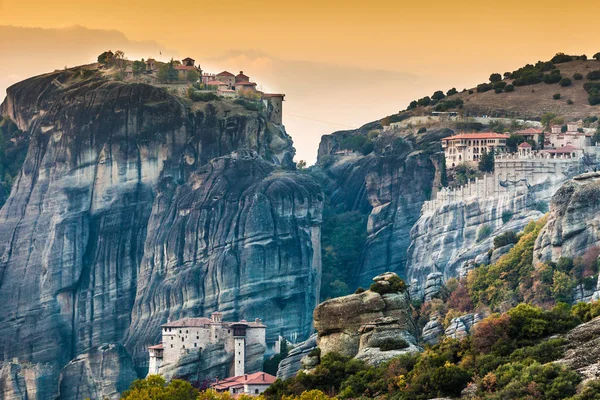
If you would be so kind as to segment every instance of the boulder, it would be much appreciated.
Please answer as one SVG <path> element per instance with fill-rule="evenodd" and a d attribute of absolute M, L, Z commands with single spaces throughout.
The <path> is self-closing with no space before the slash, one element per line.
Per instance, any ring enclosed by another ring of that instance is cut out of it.
<path fill-rule="evenodd" d="M 482 318 L 480 314 L 475 313 L 473 314 L 468 314 L 458 317 L 452 319 L 449 326 L 445 330 L 444 334 L 448 337 L 456 339 L 460 339 L 465 337 L 470 334 L 471 330 Z"/>
<path fill-rule="evenodd" d="M 439 272 L 433 272 L 428 275 L 426 280 L 424 292 L 424 302 L 430 301 L 437 296 L 440 292 L 443 285 L 443 274 Z"/>
<path fill-rule="evenodd" d="M 408 343 L 416 343 L 416 327 L 412 319 L 410 305 L 410 297 L 406 291 L 382 295 L 370 290 L 365 292 L 328 300 L 320 304 L 314 311 L 314 326 L 318 333 L 318 344 L 322 355 L 333 352 L 352 357 L 362 354 L 361 357 L 378 363 L 383 357 L 365 357 L 367 353 L 371 354 L 374 350 L 369 350 L 378 346 L 382 337 L 409 338 Z M 375 282 L 383 287 L 391 277 L 397 278 L 396 274 L 385 274 L 375 278 Z"/>
<path fill-rule="evenodd" d="M 432 345 L 437 344 L 440 338 L 444 333 L 444 329 L 442 324 L 437 318 L 431 320 L 427 322 L 422 331 L 421 338 L 424 343 Z"/>

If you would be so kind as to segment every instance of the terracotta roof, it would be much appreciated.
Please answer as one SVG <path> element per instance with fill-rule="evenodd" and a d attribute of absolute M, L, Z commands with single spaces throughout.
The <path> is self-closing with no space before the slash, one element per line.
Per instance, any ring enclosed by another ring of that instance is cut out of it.
<path fill-rule="evenodd" d="M 223 82 L 216 80 L 211 80 L 213 81 L 209 81 L 205 84 L 209 85 L 216 86 L 227 86 L 227 84 Z"/>
<path fill-rule="evenodd" d="M 202 327 L 215 323 L 209 318 L 202 317 L 198 318 L 184 318 L 161 325 L 163 327 L 169 327 L 173 328 L 184 327 Z M 242 324 L 246 325 L 250 327 L 267 327 L 258 320 L 253 322 L 248 322 L 243 320 L 238 322 L 226 322 L 224 321 L 218 324 L 225 326 L 229 326 Z"/>
<path fill-rule="evenodd" d="M 187 60 L 191 61 L 195 61 L 196 60 L 189 58 L 191 57 L 187 57 L 182 60 L 183 61 L 189 61 Z"/>
<path fill-rule="evenodd" d="M 264 372 L 257 372 L 252 374 L 246 374 L 241 376 L 233 377 L 218 381 L 210 385 L 215 389 L 220 390 L 226 390 L 230 388 L 235 387 L 242 386 L 246 384 L 259 385 L 270 385 L 274 383 L 277 377 Z"/>
<path fill-rule="evenodd" d="M 161 342 L 160 344 L 147 347 L 149 348 L 147 349 L 163 349 L 163 345 Z"/>
<path fill-rule="evenodd" d="M 235 85 L 238 86 L 236 85 L 245 86 L 256 86 L 257 84 L 253 82 L 249 82 L 244 81 L 240 82 L 236 82 Z"/>
<path fill-rule="evenodd" d="M 268 94 L 266 93 L 262 95 L 265 97 L 285 97 L 285 94 Z"/>
<path fill-rule="evenodd" d="M 220 73 L 215 76 L 228 76 L 235 77 L 234 74 L 231 73 L 227 71 L 224 71 Z"/>
<path fill-rule="evenodd" d="M 156 60 L 152 58 L 150 58 L 146 60 L 146 63 L 155 62 Z"/>
<path fill-rule="evenodd" d="M 465 133 L 452 136 L 441 139 L 443 140 L 447 140 L 468 139 L 507 139 L 510 137 L 507 135 L 490 132 L 485 132 L 483 133 Z"/>
<path fill-rule="evenodd" d="M 529 143 L 525 142 L 522 143 L 517 147 L 522 148 L 532 148 L 532 147 Z"/>
<path fill-rule="evenodd" d="M 240 72 L 235 78 L 236 78 L 236 82 L 245 82 L 249 81 L 250 78 L 241 71 Z"/>
<path fill-rule="evenodd" d="M 529 128 L 515 132 L 516 134 L 525 135 L 535 134 L 539 134 L 543 133 L 543 129 L 532 128 Z"/>
<path fill-rule="evenodd" d="M 174 67 L 174 69 L 179 70 L 196 70 L 196 67 L 192 66 L 188 66 L 178 65 Z"/>

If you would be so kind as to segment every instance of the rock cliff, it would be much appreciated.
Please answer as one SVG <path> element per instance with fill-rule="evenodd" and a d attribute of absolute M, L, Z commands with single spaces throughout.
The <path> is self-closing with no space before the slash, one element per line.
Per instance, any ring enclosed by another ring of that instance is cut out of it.
<path fill-rule="evenodd" d="M 159 339 L 158 326 L 170 317 L 197 316 L 222 308 L 227 318 L 262 318 L 269 327 L 269 337 L 295 332 L 300 338 L 310 335 L 311 310 L 317 302 L 320 273 L 320 227 L 322 192 L 313 179 L 288 169 L 294 150 L 284 128 L 269 123 L 266 117 L 225 100 L 193 104 L 154 86 L 110 81 L 80 68 L 39 76 L 10 87 L 0 113 L 16 122 L 30 137 L 28 154 L 0 216 L 0 297 L 6 301 L 0 312 L 0 355 L 6 363 L 0 376 L 4 398 L 71 399 L 86 393 L 94 398 L 115 397 L 129 367 L 126 357 L 110 356 L 111 371 L 96 368 L 107 352 L 95 349 L 125 344 L 139 375 L 145 372 L 145 346 Z M 62 370 L 62 382 L 93 382 L 76 392 L 58 386 Z M 93 381 L 106 378 L 105 388 L 96 391 Z M 117 375 L 119 383 L 107 389 Z"/>
<path fill-rule="evenodd" d="M 404 275 L 407 260 L 406 253 L 410 243 L 410 230 L 418 219 L 423 202 L 429 199 L 433 189 L 439 185 L 441 177 L 441 156 L 438 152 L 439 143 L 431 144 L 441 137 L 448 134 L 447 130 L 436 131 L 416 137 L 404 134 L 384 132 L 372 140 L 373 150 L 367 156 L 357 151 L 348 153 L 343 151 L 346 142 L 354 138 L 367 136 L 368 132 L 381 129 L 380 123 L 371 123 L 355 131 L 346 131 L 323 136 L 319 148 L 318 164 L 328 177 L 325 189 L 334 207 L 340 206 L 348 210 L 355 210 L 368 215 L 367 238 L 363 248 L 358 270 L 349 272 L 355 287 L 368 285 L 372 277 L 389 270 Z"/>
<path fill-rule="evenodd" d="M 551 201 L 551 210 L 547 223 L 540 233 L 535 243 L 534 254 L 535 259 L 542 261 L 549 260 L 557 260 L 560 256 L 573 257 L 584 255 L 587 250 L 600 244 L 600 173 L 593 172 L 577 176 L 556 192 Z"/>

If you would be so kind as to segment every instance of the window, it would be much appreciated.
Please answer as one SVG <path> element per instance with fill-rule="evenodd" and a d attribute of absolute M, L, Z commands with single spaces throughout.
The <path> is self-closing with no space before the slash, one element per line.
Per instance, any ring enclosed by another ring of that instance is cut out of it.
<path fill-rule="evenodd" d="M 184 339 L 182 336 L 182 339 L 181 337 L 183 343 Z"/>
<path fill-rule="evenodd" d="M 188 332 L 190 331 L 186 330 L 186 334 L 190 333 Z"/>
<path fill-rule="evenodd" d="M 257 389 L 255 389 L 254 393 L 257 394 L 259 394 L 259 390 Z"/>
<path fill-rule="evenodd" d="M 173 344 L 171 344 L 171 348 L 173 348 Z"/>
<path fill-rule="evenodd" d="M 197 336 L 197 339 L 199 339 L 199 336 Z"/>
<path fill-rule="evenodd" d="M 182 348 L 185 349 L 185 345 L 182 345 Z"/>
<path fill-rule="evenodd" d="M 197 343 L 194 343 L 194 347 L 197 347 Z"/>
<path fill-rule="evenodd" d="M 241 361 L 238 361 L 238 364 L 241 364 Z"/>
<path fill-rule="evenodd" d="M 229 333 L 230 333 L 230 330 L 226 331 Z"/>
<path fill-rule="evenodd" d="M 171 336 L 171 340 L 174 340 L 174 338 L 175 337 Z"/>

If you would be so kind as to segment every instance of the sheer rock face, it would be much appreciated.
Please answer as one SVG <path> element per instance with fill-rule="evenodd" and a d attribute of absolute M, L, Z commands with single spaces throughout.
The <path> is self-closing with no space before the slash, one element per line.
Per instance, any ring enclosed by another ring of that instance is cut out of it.
<path fill-rule="evenodd" d="M 149 223 L 145 250 L 138 278 L 138 289 L 127 344 L 139 363 L 146 359 L 144 346 L 159 341 L 159 326 L 167 320 L 197 315 L 206 315 L 215 310 L 223 311 L 225 320 L 260 318 L 266 321 L 271 339 L 275 341 L 278 335 L 305 337 L 313 325 L 309 311 L 316 305 L 320 283 L 320 242 L 319 229 L 322 198 L 319 187 L 306 175 L 277 172 L 272 165 L 246 151 L 217 159 L 192 174 L 186 184 L 177 187 L 171 178 L 163 180 L 160 184 Z"/>
<path fill-rule="evenodd" d="M 600 341 L 600 318 L 596 318 L 588 322 L 580 325 L 562 336 L 566 340 L 566 344 L 564 348 L 564 358 L 556 361 L 576 370 L 587 379 L 598 379 L 600 376 Z"/>
<path fill-rule="evenodd" d="M 130 383 L 137 378 L 131 358 L 122 345 L 105 345 L 91 349 L 72 360 L 62 369 L 60 376 L 60 398 L 73 399 L 99 398 L 103 399 L 107 398 L 114 399 L 118 398 L 120 393 L 127 389 Z"/>
<path fill-rule="evenodd" d="M 10 87 L 0 110 L 31 136 L 28 154 L 10 196 L 0 213 L 0 297 L 6 302 L 0 311 L 0 357 L 7 362 L 16 357 L 24 367 L 2 372 L 1 382 L 14 382 L 14 377 L 27 372 L 27 391 L 36 394 L 28 399 L 49 399 L 58 396 L 59 371 L 72 360 L 102 345 L 126 343 L 139 373 L 144 371 L 145 345 L 159 338 L 158 326 L 170 316 L 191 316 L 225 307 L 226 317 L 263 318 L 272 337 L 296 329 L 301 337 L 310 333 L 310 312 L 317 300 L 320 275 L 320 218 L 322 195 L 315 182 L 303 175 L 276 169 L 275 164 L 290 162 L 294 149 L 282 128 L 268 123 L 266 118 L 225 101 L 187 105 L 164 90 L 144 84 L 128 84 L 84 77 L 78 69 L 43 75 Z M 241 169 L 234 167 L 236 156 L 209 161 L 244 148 L 250 149 Z M 13 390 L 4 398 L 25 398 Z M 36 366 L 43 370 L 44 379 L 36 379 Z"/>
<path fill-rule="evenodd" d="M 412 348 L 416 342 L 416 327 L 412 319 L 410 307 L 410 297 L 406 291 L 397 293 L 381 294 L 368 290 L 362 293 L 331 299 L 319 304 L 314 312 L 314 326 L 318 333 L 318 344 L 322 355 L 333 352 L 351 357 L 362 356 L 366 359 L 371 358 L 364 354 L 371 352 L 367 348 L 371 349 L 378 348 L 382 340 L 389 337 L 404 338 Z M 377 363 L 383 358 L 378 355 L 373 358 Z"/>
<path fill-rule="evenodd" d="M 393 135 L 381 134 L 375 143 L 375 150 L 366 156 L 357 153 L 348 155 L 338 155 L 344 139 L 350 136 L 366 135 L 369 130 L 379 127 L 377 123 L 367 125 L 358 131 L 340 132 L 323 136 L 319 148 L 319 162 L 331 181 L 325 191 L 330 194 L 332 205 L 343 205 L 346 210 L 355 210 L 368 215 L 367 238 L 362 254 L 359 270 L 350 272 L 353 276 L 356 286 L 365 286 L 369 284 L 372 277 L 389 270 L 404 276 L 407 259 L 407 250 L 410 244 L 410 230 L 418 219 L 423 202 L 429 199 L 433 187 L 437 186 L 440 180 L 440 168 L 441 156 L 433 151 L 419 151 L 413 142 Z"/>
<path fill-rule="evenodd" d="M 534 251 L 534 259 L 541 261 L 551 260 L 555 261 L 562 256 L 569 257 L 582 256 L 589 248 L 600 245 L 600 173 L 588 173 L 580 176 L 562 186 L 553 197 L 551 203 L 551 209 L 547 223 L 540 233 L 536 241 Z"/>

